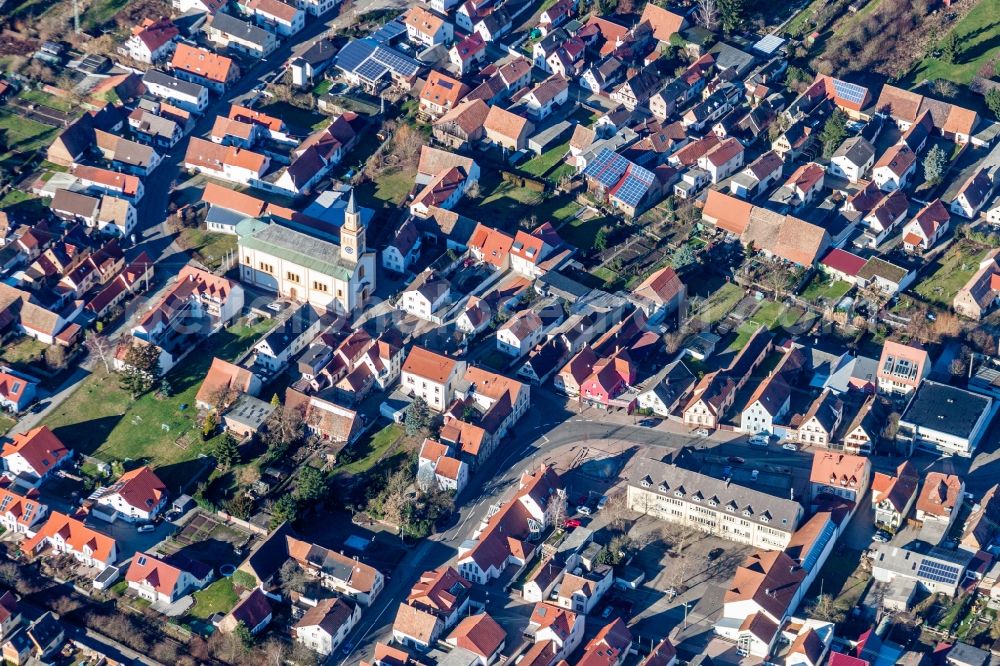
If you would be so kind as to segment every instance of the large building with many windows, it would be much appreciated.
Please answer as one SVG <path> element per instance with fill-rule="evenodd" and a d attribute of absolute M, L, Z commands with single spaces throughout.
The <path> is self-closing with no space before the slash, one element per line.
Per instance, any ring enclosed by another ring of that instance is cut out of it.
<path fill-rule="evenodd" d="M 340 314 L 352 313 L 364 306 L 374 291 L 376 283 L 375 253 L 366 248 L 366 230 L 352 192 L 340 231 L 339 243 L 272 221 L 248 218 L 235 227 L 239 241 L 240 277 L 242 281 L 277 293 L 283 297 Z"/>
<path fill-rule="evenodd" d="M 628 505 L 631 510 L 649 515 L 666 521 L 691 527 L 737 542 L 768 550 L 782 550 L 786 548 L 803 515 L 803 508 L 797 501 L 772 496 L 766 493 L 733 483 L 729 480 L 714 478 L 670 464 L 645 458 L 637 464 L 629 479 L 627 493 Z"/>

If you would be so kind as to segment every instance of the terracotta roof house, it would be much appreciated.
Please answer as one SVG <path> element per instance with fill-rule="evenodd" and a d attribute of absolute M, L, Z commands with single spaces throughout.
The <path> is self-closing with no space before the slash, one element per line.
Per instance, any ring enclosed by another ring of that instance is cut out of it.
<path fill-rule="evenodd" d="M 731 584 L 724 596 L 723 617 L 744 620 L 760 613 L 776 624 L 780 624 L 795 611 L 805 590 L 803 584 L 807 572 L 782 551 L 755 551 L 748 556 L 736 571 Z"/>
<path fill-rule="evenodd" d="M 401 389 L 410 394 L 422 397 L 432 409 L 443 411 L 451 401 L 456 382 L 465 368 L 463 363 L 415 345 L 410 351 L 402 366 Z"/>
<path fill-rule="evenodd" d="M 228 407 L 240 395 L 246 393 L 254 396 L 258 395 L 262 385 L 261 380 L 250 370 L 215 357 L 195 397 L 196 406 L 200 409 L 221 411 Z"/>
<path fill-rule="evenodd" d="M 979 269 L 955 295 L 952 305 L 957 313 L 970 319 L 979 320 L 1000 303 L 1000 249 L 993 249 L 979 262 Z"/>
<path fill-rule="evenodd" d="M 472 584 L 461 576 L 453 567 L 447 566 L 422 573 L 418 581 L 413 587 L 405 603 L 435 615 L 442 619 L 446 628 L 453 626 L 464 613 L 469 603 Z"/>
<path fill-rule="evenodd" d="M 741 235 L 747 230 L 754 207 L 751 203 L 716 190 L 709 190 L 702 213 L 702 219 L 720 229 L 734 235 Z"/>
<path fill-rule="evenodd" d="M 929 113 L 934 127 L 944 136 L 958 143 L 966 143 L 971 139 L 979 120 L 978 114 L 971 110 L 905 90 L 889 85 L 884 85 L 876 105 L 877 111 L 892 118 L 901 129 L 906 130 L 914 123 L 920 120 L 924 113 Z"/>
<path fill-rule="evenodd" d="M 482 666 L 488 666 L 498 658 L 500 651 L 504 648 L 506 639 L 506 631 L 486 612 L 464 618 L 444 641 L 454 646 L 468 650 L 477 656 Z"/>
<path fill-rule="evenodd" d="M 102 569 L 115 563 L 118 559 L 117 544 L 115 539 L 85 525 L 83 521 L 59 512 L 52 512 L 47 522 L 30 538 L 22 544 L 22 550 L 31 555 L 38 555 L 48 547 L 57 553 L 69 553 L 77 560 L 85 565 Z"/>
<path fill-rule="evenodd" d="M 464 148 L 480 140 L 485 137 L 485 122 L 491 107 L 480 99 L 462 101 L 441 116 L 433 125 L 433 133 L 435 138 L 451 148 L 458 149 Z"/>
<path fill-rule="evenodd" d="M 123 474 L 112 486 L 99 489 L 90 497 L 96 501 L 96 506 L 113 521 L 120 518 L 128 522 L 148 521 L 154 518 L 164 507 L 167 501 L 167 487 L 149 466 L 143 466 Z"/>
<path fill-rule="evenodd" d="M 910 252 L 930 250 L 947 232 L 950 225 L 951 214 L 940 199 L 935 199 L 920 210 L 915 217 L 903 227 L 903 245 Z"/>
<path fill-rule="evenodd" d="M 180 42 L 175 49 L 171 62 L 172 73 L 179 79 L 203 85 L 218 93 L 222 92 L 239 77 L 239 68 L 232 59 L 195 46 Z"/>
<path fill-rule="evenodd" d="M 653 29 L 653 38 L 660 42 L 669 42 L 672 36 L 680 32 L 687 24 L 686 18 L 654 4 L 650 3 L 645 6 L 639 22 L 648 22 Z"/>
<path fill-rule="evenodd" d="M 8 472 L 16 476 L 22 476 L 39 481 L 47 477 L 72 456 L 72 451 L 65 446 L 47 426 L 41 426 L 22 434 L 13 434 L 11 442 L 3 444 L 2 456 Z"/>
<path fill-rule="evenodd" d="M 213 569 L 199 562 L 175 555 L 168 558 L 162 558 L 140 551 L 134 555 L 125 577 L 130 589 L 143 598 L 155 603 L 172 603 L 193 590 L 200 589 L 209 583 L 213 577 Z"/>
<path fill-rule="evenodd" d="M 0 488 L 0 524 L 8 532 L 12 534 L 24 534 L 30 536 L 34 534 L 39 524 L 48 514 L 48 506 L 41 500 L 37 489 L 31 489 L 23 494 L 16 492 L 10 488 Z"/>
<path fill-rule="evenodd" d="M 489 110 L 484 121 L 485 139 L 510 151 L 517 151 L 526 147 L 527 140 L 534 130 L 534 124 L 526 118 L 493 105 Z"/>
<path fill-rule="evenodd" d="M 361 419 L 355 410 L 345 407 L 331 400 L 322 398 L 317 395 L 307 395 L 290 387 L 286 392 L 285 405 L 302 411 L 305 427 L 308 432 L 338 450 L 354 442 L 361 432 Z"/>
<path fill-rule="evenodd" d="M 668 314 L 683 308 L 686 292 L 686 287 L 672 267 L 667 266 L 652 273 L 631 292 L 631 297 L 634 303 L 645 312 L 648 322 L 656 323 Z"/>
<path fill-rule="evenodd" d="M 599 631 L 586 645 L 582 656 L 577 663 L 577 666 L 618 666 L 623 663 L 632 646 L 632 636 L 626 625 L 621 618 L 615 618 L 612 622 L 602 627 Z"/>
<path fill-rule="evenodd" d="M 897 469 L 894 475 L 876 472 L 872 480 L 872 502 L 875 512 L 875 523 L 885 525 L 893 529 L 899 528 L 908 515 L 916 500 L 920 479 L 918 471 L 909 461 L 904 461 Z"/>
<path fill-rule="evenodd" d="M 392 630 L 393 640 L 407 647 L 415 648 L 420 651 L 427 651 L 435 642 L 444 629 L 444 625 L 442 621 L 437 615 L 407 604 L 399 604 Z"/>
<path fill-rule="evenodd" d="M 436 118 L 441 116 L 457 106 L 463 97 L 470 92 L 470 88 L 460 81 L 433 69 L 428 76 L 419 96 L 420 104 L 420 110 L 432 118 Z"/>
<path fill-rule="evenodd" d="M 938 472 L 929 472 L 924 476 L 923 485 L 916 502 L 916 518 L 920 521 L 934 520 L 944 522 L 950 526 L 957 516 L 964 498 L 965 485 L 962 479 L 955 475 L 945 474 Z"/>
<path fill-rule="evenodd" d="M 640 662 L 640 666 L 672 666 L 676 662 L 677 654 L 677 650 L 668 638 L 665 638 L 652 648 L 651 652 Z"/>
<path fill-rule="evenodd" d="M 8 368 L 0 367 L 0 409 L 6 409 L 16 414 L 24 410 L 34 399 L 38 382 L 35 380 L 14 372 Z"/>
<path fill-rule="evenodd" d="M 812 498 L 825 493 L 835 495 L 856 503 L 868 489 L 871 475 L 871 462 L 865 457 L 831 452 L 817 451 L 814 455 L 810 478 Z"/>

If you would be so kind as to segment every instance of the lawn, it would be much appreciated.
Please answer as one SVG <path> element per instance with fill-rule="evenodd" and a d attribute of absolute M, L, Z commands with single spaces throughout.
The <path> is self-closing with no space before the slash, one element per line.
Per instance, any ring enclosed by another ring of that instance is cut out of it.
<path fill-rule="evenodd" d="M 318 97 L 325 95 L 329 91 L 333 84 L 333 81 L 329 79 L 324 79 L 312 89 L 312 94 Z"/>
<path fill-rule="evenodd" d="M 20 98 L 29 103 L 45 106 L 59 111 L 68 113 L 73 111 L 77 108 L 69 101 L 41 90 L 33 89 L 25 89 L 19 94 Z"/>
<path fill-rule="evenodd" d="M 4 435 L 8 431 L 14 426 L 16 422 L 14 419 L 3 413 L 0 413 L 0 435 Z"/>
<path fill-rule="evenodd" d="M 821 593 L 830 595 L 834 598 L 836 606 L 845 611 L 854 608 L 866 588 L 871 576 L 860 564 L 861 556 L 861 551 L 845 549 L 839 552 L 832 553 L 823 566 L 808 592 L 808 596 L 813 598 L 818 597 Z"/>
<path fill-rule="evenodd" d="M 954 243 L 937 261 L 937 268 L 929 276 L 920 278 L 913 291 L 929 302 L 949 308 L 957 291 L 965 285 L 978 269 L 978 265 L 985 253 L 984 248 L 967 239 Z"/>
<path fill-rule="evenodd" d="M 196 421 L 195 395 L 214 357 L 234 360 L 273 324 L 265 319 L 250 327 L 241 322 L 206 339 L 166 375 L 173 395 L 161 399 L 151 392 L 133 400 L 131 395 L 119 387 L 117 378 L 107 375 L 99 362 L 92 374 L 60 405 L 43 421 L 65 442 L 72 443 L 74 449 L 105 461 L 129 460 L 152 465 L 168 485 L 179 485 L 188 480 L 200 466 L 196 459 L 210 450 L 215 441 L 202 442 Z"/>
<path fill-rule="evenodd" d="M 43 355 L 47 345 L 27 336 L 22 336 L 12 341 L 4 344 L 0 350 L 0 361 L 13 365 L 20 364 L 28 364 L 39 358 Z"/>
<path fill-rule="evenodd" d="M 709 296 L 699 309 L 698 317 L 707 323 L 712 324 L 725 318 L 736 306 L 744 296 L 744 291 L 740 286 L 734 283 L 725 283 Z"/>
<path fill-rule="evenodd" d="M 287 102 L 279 101 L 265 105 L 259 109 L 263 112 L 282 119 L 291 127 L 304 131 L 311 131 L 326 125 L 330 122 L 330 118 L 324 114 L 299 107 Z"/>
<path fill-rule="evenodd" d="M 841 280 L 832 280 L 827 278 L 821 274 L 816 274 L 808 284 L 801 294 L 801 298 L 812 303 L 827 303 L 833 305 L 840 301 L 852 287 L 851 283 Z"/>
<path fill-rule="evenodd" d="M 210 232 L 204 229 L 196 228 L 183 228 L 177 241 L 181 246 L 193 252 L 196 259 L 211 270 L 216 270 L 221 267 L 226 256 L 234 252 L 237 247 L 237 237 L 233 235 Z"/>
<path fill-rule="evenodd" d="M 25 153 L 32 152 L 51 142 L 58 130 L 52 127 L 4 110 L 0 110 L 0 130 L 3 134 L 4 142 L 9 151 Z"/>
<path fill-rule="evenodd" d="M 360 442 L 352 446 L 346 456 L 342 453 L 341 458 L 350 457 L 349 461 L 336 467 L 335 471 L 356 475 L 366 472 L 378 463 L 386 454 L 405 434 L 402 426 L 394 423 L 387 426 L 373 435 L 367 436 Z"/>
<path fill-rule="evenodd" d="M 557 146 L 526 162 L 522 167 L 522 171 L 537 178 L 542 178 L 559 164 L 563 162 L 569 148 L 568 141 Z"/>
<path fill-rule="evenodd" d="M 402 205 L 413 187 L 416 173 L 415 169 L 395 169 L 382 174 L 374 181 L 367 181 L 357 188 L 359 198 L 362 205 L 379 208 L 387 206 L 393 207 Z"/>
<path fill-rule="evenodd" d="M 929 55 L 917 64 L 900 85 L 905 88 L 924 80 L 945 79 L 962 84 L 968 84 L 977 74 L 981 67 L 996 55 L 996 48 L 1000 40 L 1000 21 L 996 20 L 1000 13 L 1000 0 L 982 0 L 952 29 L 957 35 L 960 49 L 954 63 L 949 63 Z"/>
<path fill-rule="evenodd" d="M 231 578 L 227 577 L 217 580 L 205 588 L 192 594 L 196 604 L 187 612 L 193 618 L 207 620 L 217 613 L 228 613 L 236 604 L 238 600 Z"/>
<path fill-rule="evenodd" d="M 605 287 L 612 290 L 620 278 L 619 274 L 603 266 L 594 269 L 590 272 L 605 283 Z"/>

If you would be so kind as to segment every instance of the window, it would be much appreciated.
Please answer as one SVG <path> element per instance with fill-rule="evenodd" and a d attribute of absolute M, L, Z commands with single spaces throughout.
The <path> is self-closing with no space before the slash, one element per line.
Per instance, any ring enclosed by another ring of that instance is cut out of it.
<path fill-rule="evenodd" d="M 290 272 L 286 272 L 286 280 L 296 283 L 300 283 L 300 276 L 296 274 L 289 271 Z"/>
<path fill-rule="evenodd" d="M 324 292 L 328 292 L 328 285 L 314 280 L 313 285 L 313 289 L 317 291 Z"/>
<path fill-rule="evenodd" d="M 274 270 L 273 266 L 269 264 L 264 262 L 260 262 L 259 267 L 261 271 L 266 273 L 273 274 Z"/>

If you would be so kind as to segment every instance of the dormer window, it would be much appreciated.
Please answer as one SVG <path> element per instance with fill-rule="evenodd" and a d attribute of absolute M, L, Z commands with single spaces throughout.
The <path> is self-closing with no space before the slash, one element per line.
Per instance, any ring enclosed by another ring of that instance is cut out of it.
<path fill-rule="evenodd" d="M 684 494 L 682 490 L 679 489 L 674 491 L 674 495 L 679 498 L 683 498 Z"/>
<path fill-rule="evenodd" d="M 644 479 L 644 480 L 641 481 L 641 485 L 643 488 L 647 488 L 650 486 L 650 482 Z"/>
<path fill-rule="evenodd" d="M 748 508 L 743 510 L 743 512 L 742 512 L 744 516 L 748 517 L 752 516 L 753 513 L 751 509 Z"/>
<path fill-rule="evenodd" d="M 663 493 L 667 492 L 667 488 L 664 484 L 660 484 L 658 487 L 659 492 Z"/>

